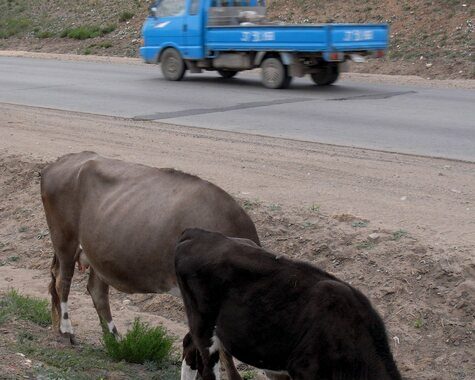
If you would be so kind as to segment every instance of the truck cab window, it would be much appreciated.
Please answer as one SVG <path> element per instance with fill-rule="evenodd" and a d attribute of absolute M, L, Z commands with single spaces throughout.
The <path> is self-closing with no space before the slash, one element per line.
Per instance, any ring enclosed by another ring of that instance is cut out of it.
<path fill-rule="evenodd" d="M 157 13 L 158 17 L 163 17 L 180 16 L 185 14 L 185 0 L 163 0 L 158 3 L 158 11 Z"/>
<path fill-rule="evenodd" d="M 190 8 L 189 13 L 190 15 L 194 15 L 198 14 L 199 10 L 200 0 L 191 0 Z"/>

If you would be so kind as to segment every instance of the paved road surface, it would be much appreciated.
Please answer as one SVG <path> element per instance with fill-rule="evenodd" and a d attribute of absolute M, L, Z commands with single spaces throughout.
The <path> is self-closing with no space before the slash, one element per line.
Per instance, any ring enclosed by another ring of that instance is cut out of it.
<path fill-rule="evenodd" d="M 190 76 L 182 82 L 168 82 L 162 79 L 159 67 L 152 65 L 131 65 L 0 57 L 0 102 L 37 106 L 107 115 L 162 121 L 177 124 L 274 136 L 342 145 L 475 161 L 475 90 L 422 88 L 414 86 L 398 86 L 382 84 L 363 84 L 345 80 L 327 88 L 315 88 L 308 78 L 297 79 L 289 90 L 267 90 L 261 86 L 259 76 L 253 73 L 242 73 L 235 79 L 225 81 L 213 73 Z"/>

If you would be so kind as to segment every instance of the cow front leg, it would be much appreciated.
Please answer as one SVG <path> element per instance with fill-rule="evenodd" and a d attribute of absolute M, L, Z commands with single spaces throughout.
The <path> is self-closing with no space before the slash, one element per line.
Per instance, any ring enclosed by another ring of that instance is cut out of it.
<path fill-rule="evenodd" d="M 87 289 L 93 301 L 94 306 L 97 312 L 102 326 L 105 328 L 117 338 L 119 337 L 117 329 L 113 321 L 111 312 L 110 308 L 109 297 L 109 285 L 107 284 L 99 278 L 91 266 L 88 280 Z"/>

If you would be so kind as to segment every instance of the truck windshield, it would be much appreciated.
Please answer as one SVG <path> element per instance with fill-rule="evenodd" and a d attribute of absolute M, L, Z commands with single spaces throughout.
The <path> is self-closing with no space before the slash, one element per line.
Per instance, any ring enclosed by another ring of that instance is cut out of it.
<path fill-rule="evenodd" d="M 157 16 L 162 17 L 179 16 L 185 14 L 185 0 L 159 0 L 154 3 L 154 5 L 157 9 Z"/>
<path fill-rule="evenodd" d="M 265 5 L 265 0 L 212 0 L 211 5 L 213 7 L 264 7 Z"/>

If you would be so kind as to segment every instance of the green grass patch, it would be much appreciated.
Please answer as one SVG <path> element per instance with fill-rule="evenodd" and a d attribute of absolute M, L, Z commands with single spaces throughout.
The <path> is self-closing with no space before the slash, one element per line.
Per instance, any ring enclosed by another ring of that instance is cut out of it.
<path fill-rule="evenodd" d="M 112 32 L 116 29 L 116 25 L 112 24 L 104 27 L 94 26 L 82 26 L 74 28 L 70 28 L 66 29 L 61 32 L 60 37 L 81 40 L 103 36 Z"/>
<path fill-rule="evenodd" d="M 317 212 L 321 211 L 320 210 L 320 205 L 316 203 L 314 203 L 310 206 L 309 210 L 310 208 L 310 211 Z"/>
<path fill-rule="evenodd" d="M 356 245 L 356 248 L 360 250 L 367 250 L 372 249 L 375 245 L 375 243 L 370 241 L 369 241 L 366 240 L 361 242 Z"/>
<path fill-rule="evenodd" d="M 368 222 L 366 221 L 355 221 L 352 223 L 352 227 L 357 228 L 363 228 L 368 226 Z"/>
<path fill-rule="evenodd" d="M 243 208 L 246 210 L 251 210 L 259 206 L 260 206 L 261 202 L 257 199 L 254 200 L 246 199 L 242 202 L 243 204 Z"/>
<path fill-rule="evenodd" d="M 51 316 L 48 304 L 46 300 L 21 295 L 15 290 L 11 290 L 0 298 L 0 323 L 5 322 L 7 319 L 16 318 L 33 322 L 44 327 L 51 325 Z"/>
<path fill-rule="evenodd" d="M 108 355 L 115 360 L 119 361 L 124 360 L 131 363 L 143 364 L 147 362 L 153 363 L 158 367 L 169 361 L 172 347 L 173 340 L 162 327 L 151 327 L 147 324 L 142 322 L 138 319 L 135 319 L 132 327 L 121 340 L 117 340 L 111 333 L 104 329 L 103 340 L 103 344 Z"/>
<path fill-rule="evenodd" d="M 119 21 L 121 22 L 125 22 L 130 20 L 136 15 L 132 12 L 128 11 L 123 11 L 119 16 Z"/>
<path fill-rule="evenodd" d="M 48 31 L 37 31 L 36 33 L 35 31 L 35 36 L 38 38 L 42 39 L 54 37 L 56 35 L 52 32 Z"/>
<path fill-rule="evenodd" d="M 99 46 L 102 48 L 107 49 L 112 47 L 113 46 L 112 42 L 108 41 L 104 41 L 106 42 L 102 42 Z"/>
<path fill-rule="evenodd" d="M 29 28 L 31 23 L 29 19 L 23 18 L 10 18 L 8 19 L 0 19 L 0 38 L 5 39 L 16 35 L 21 33 L 25 31 Z"/>
<path fill-rule="evenodd" d="M 404 230 L 400 229 L 392 233 L 392 240 L 398 241 L 399 240 L 404 237 L 408 235 L 408 232 Z"/>

